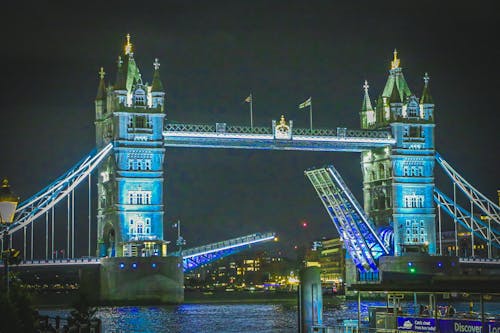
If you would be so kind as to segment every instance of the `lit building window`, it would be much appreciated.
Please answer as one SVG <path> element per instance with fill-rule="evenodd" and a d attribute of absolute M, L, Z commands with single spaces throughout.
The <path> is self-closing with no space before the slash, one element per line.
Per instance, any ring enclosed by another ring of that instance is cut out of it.
<path fill-rule="evenodd" d="M 128 194 L 128 198 L 129 204 L 139 204 L 137 205 L 146 204 L 151 204 L 151 196 L 152 192 L 150 191 L 144 191 L 140 190 L 138 191 L 129 191 Z"/>
<path fill-rule="evenodd" d="M 424 196 L 422 195 L 410 194 L 412 195 L 404 195 L 403 198 L 404 203 L 403 206 L 405 208 L 422 208 L 424 205 Z"/>

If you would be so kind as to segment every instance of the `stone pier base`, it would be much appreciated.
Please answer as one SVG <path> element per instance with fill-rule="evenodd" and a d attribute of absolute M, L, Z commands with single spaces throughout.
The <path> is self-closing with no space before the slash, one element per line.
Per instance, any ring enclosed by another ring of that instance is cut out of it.
<path fill-rule="evenodd" d="M 182 257 L 129 257 L 101 258 L 100 273 L 100 302 L 104 304 L 175 304 L 182 303 L 184 299 L 183 278 L 184 280 L 183 270 Z"/>

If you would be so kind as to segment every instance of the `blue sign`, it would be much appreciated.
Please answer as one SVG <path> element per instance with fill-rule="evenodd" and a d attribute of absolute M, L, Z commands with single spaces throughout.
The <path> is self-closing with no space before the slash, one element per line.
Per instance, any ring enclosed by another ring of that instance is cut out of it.
<path fill-rule="evenodd" d="M 424 318 L 402 317 L 397 317 L 397 327 L 399 331 L 404 332 L 436 332 L 436 322 L 434 318 Z"/>
<path fill-rule="evenodd" d="M 485 321 L 483 331 L 482 328 L 481 321 L 475 320 L 443 319 L 439 318 L 438 322 L 439 332 L 454 333 L 500 333 L 500 322 L 496 321 Z M 433 318 L 429 318 L 397 317 L 397 326 L 399 332 L 436 332 L 436 320 Z"/>
<path fill-rule="evenodd" d="M 475 320 L 465 320 L 447 319 L 443 319 L 439 321 L 439 327 L 441 332 L 460 333 L 500 333 L 500 322 L 491 322 L 487 321 L 483 324 L 485 329 L 483 332 L 482 328 L 481 321 Z"/>

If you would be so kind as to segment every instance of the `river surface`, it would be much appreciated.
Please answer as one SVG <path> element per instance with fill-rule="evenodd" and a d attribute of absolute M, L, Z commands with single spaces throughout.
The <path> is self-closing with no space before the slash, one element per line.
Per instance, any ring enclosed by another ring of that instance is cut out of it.
<path fill-rule="evenodd" d="M 185 304 L 173 306 L 100 307 L 96 315 L 102 320 L 103 333 L 181 332 L 183 333 L 234 332 L 244 333 L 249 332 L 298 332 L 297 315 L 297 306 L 289 304 L 268 304 Z M 348 300 L 338 306 L 325 308 L 323 317 L 325 326 L 333 326 L 345 319 L 357 319 L 357 302 Z M 385 301 L 362 301 L 361 316 L 363 320 L 367 320 L 369 306 L 386 306 Z M 70 309 L 44 309 L 39 312 L 44 315 L 67 317 Z M 485 303 L 485 311 L 493 315 L 500 315 L 500 303 Z M 469 303 L 463 302 L 453 303 L 458 313 L 469 311 Z M 409 312 L 413 312 L 413 303 L 402 303 L 404 310 Z M 480 310 L 478 304 L 474 304 L 474 311 Z"/>

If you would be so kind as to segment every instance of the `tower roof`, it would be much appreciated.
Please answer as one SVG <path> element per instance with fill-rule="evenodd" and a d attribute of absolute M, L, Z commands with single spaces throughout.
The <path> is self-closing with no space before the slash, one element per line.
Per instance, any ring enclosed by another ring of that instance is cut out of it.
<path fill-rule="evenodd" d="M 105 86 L 104 77 L 106 73 L 104 72 L 103 67 L 101 67 L 99 72 L 100 80 L 96 97 L 96 100 L 100 100 L 105 99 L 106 95 L 106 91 Z"/>
<path fill-rule="evenodd" d="M 164 90 L 162 82 L 161 82 L 159 70 L 160 64 L 157 57 L 156 59 L 155 57 L 155 62 L 153 63 L 154 69 L 153 79 L 151 87 L 151 91 L 154 92 L 163 92 Z"/>
<path fill-rule="evenodd" d="M 401 103 L 402 101 L 402 99 L 399 91 L 397 87 L 397 84 L 393 84 L 393 86 L 391 94 L 389 99 L 389 103 Z"/>
<path fill-rule="evenodd" d="M 434 104 L 434 102 L 430 92 L 429 86 L 429 82 L 430 78 L 427 73 L 426 72 L 423 78 L 424 80 L 424 87 L 420 101 L 421 104 Z"/>
<path fill-rule="evenodd" d="M 382 96 L 385 97 L 390 98 L 393 92 L 393 87 L 396 86 L 398 92 L 400 97 L 398 102 L 404 101 L 412 94 L 405 79 L 400 66 L 400 60 L 397 55 L 397 50 L 394 50 L 394 57 L 391 63 L 391 68 L 389 72 L 389 76 L 383 91 Z"/>
<path fill-rule="evenodd" d="M 369 86 L 367 81 L 366 79 L 363 86 L 364 90 L 364 97 L 361 111 L 364 112 L 369 111 L 373 111 L 373 108 L 370 99 L 368 91 Z"/>
<path fill-rule="evenodd" d="M 125 90 L 130 91 L 132 87 L 135 82 L 139 81 L 140 77 L 140 72 L 135 62 L 132 44 L 130 41 L 130 36 L 131 35 L 127 34 L 127 39 L 126 43 L 124 47 L 124 52 L 122 56 L 118 58 L 118 64 L 117 81 L 114 89 L 121 90 Z"/>

